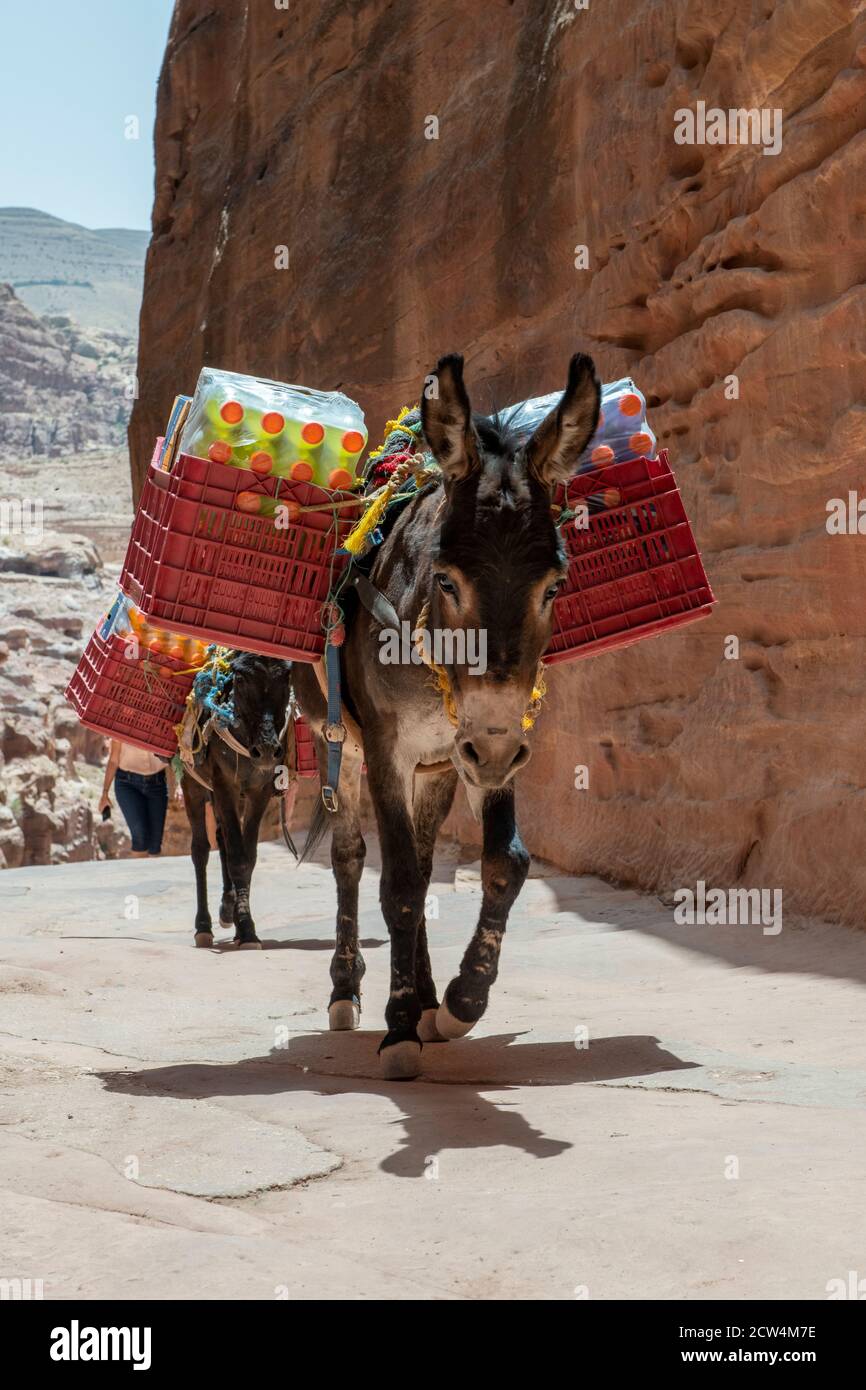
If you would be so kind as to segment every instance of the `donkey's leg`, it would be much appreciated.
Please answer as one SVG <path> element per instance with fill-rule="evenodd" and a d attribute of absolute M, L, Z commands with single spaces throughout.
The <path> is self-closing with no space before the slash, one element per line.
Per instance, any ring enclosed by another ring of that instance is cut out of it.
<path fill-rule="evenodd" d="M 501 943 L 510 909 L 522 887 L 528 872 L 530 858 L 516 827 L 513 786 L 488 794 L 483 801 L 482 907 L 475 933 L 464 955 L 459 973 L 450 983 L 436 1016 L 436 1028 L 443 1037 L 454 1038 L 466 1035 L 483 1014 L 487 1006 L 490 988 L 497 976 Z"/>
<path fill-rule="evenodd" d="M 368 738 L 365 730 L 369 788 L 376 815 L 381 847 L 380 901 L 391 942 L 390 994 L 386 1010 L 387 1033 L 379 1048 L 383 1074 L 388 1079 L 411 1079 L 419 1074 L 421 1045 L 417 1030 L 421 1012 L 416 983 L 416 957 L 418 930 L 423 917 L 426 883 L 418 859 L 413 818 L 411 812 L 413 768 L 396 766 L 393 760 L 394 739 L 384 730 Z"/>
<path fill-rule="evenodd" d="M 243 858 L 246 876 L 243 885 L 239 887 L 233 873 L 232 880 L 235 890 L 235 939 L 239 949 L 262 949 L 262 944 L 256 933 L 250 905 L 251 882 L 257 859 L 259 830 L 262 818 L 273 796 L 272 787 L 268 785 L 252 793 L 246 793 L 244 799 L 244 810 L 242 834 Z"/>
<path fill-rule="evenodd" d="M 192 778 L 184 777 L 182 785 L 185 806 L 191 830 L 191 857 L 195 873 L 197 897 L 197 909 L 195 919 L 195 946 L 200 947 L 213 946 L 212 922 L 208 907 L 206 871 L 210 852 L 205 819 L 205 795 L 203 790 Z"/>
<path fill-rule="evenodd" d="M 220 856 L 222 873 L 222 893 L 219 911 L 219 925 L 225 929 L 233 928 L 236 897 L 235 891 L 230 878 L 224 837 L 221 827 L 217 823 L 216 832 L 217 844 Z"/>
<path fill-rule="evenodd" d="M 236 790 L 214 772 L 213 785 L 215 813 L 224 840 L 228 872 L 236 895 L 234 915 L 235 929 L 235 942 L 242 948 L 253 949 L 261 947 L 250 912 L 249 903 L 250 882 L 253 866 L 249 861 L 249 841 L 240 820 L 236 803 Z M 258 820 L 256 820 L 256 834 L 258 829 Z"/>
<path fill-rule="evenodd" d="M 434 849 L 439 830 L 451 807 L 457 784 L 457 772 L 450 770 L 441 775 L 416 774 L 413 810 L 418 858 L 425 885 L 425 902 L 432 871 Z M 416 952 L 416 985 L 421 1011 L 418 1033 L 422 1043 L 446 1041 L 438 1031 L 435 1024 L 439 1001 L 430 965 L 427 937 L 426 917 L 422 916 L 419 928 Z"/>
<path fill-rule="evenodd" d="M 330 968 L 332 987 L 328 1013 L 330 1030 L 339 1031 L 357 1028 L 360 1021 L 361 981 L 365 971 L 365 963 L 358 944 L 358 899 L 359 885 L 365 860 L 366 847 L 360 828 L 360 803 L 361 759 L 344 756 L 339 788 L 338 809 L 331 817 L 332 826 L 331 862 L 337 889 L 336 945 Z"/>

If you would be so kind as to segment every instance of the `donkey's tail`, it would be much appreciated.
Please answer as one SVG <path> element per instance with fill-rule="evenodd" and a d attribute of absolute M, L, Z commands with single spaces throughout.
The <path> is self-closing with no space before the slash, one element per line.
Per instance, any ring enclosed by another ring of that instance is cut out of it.
<path fill-rule="evenodd" d="M 319 796 L 316 800 L 315 809 L 307 833 L 306 839 L 299 860 L 299 864 L 306 863 L 325 838 L 330 827 L 330 815 Z"/>
<path fill-rule="evenodd" d="M 284 842 L 296 861 L 299 859 L 297 848 L 289 831 L 286 817 L 285 802 L 285 797 L 280 795 L 280 824 Z"/>

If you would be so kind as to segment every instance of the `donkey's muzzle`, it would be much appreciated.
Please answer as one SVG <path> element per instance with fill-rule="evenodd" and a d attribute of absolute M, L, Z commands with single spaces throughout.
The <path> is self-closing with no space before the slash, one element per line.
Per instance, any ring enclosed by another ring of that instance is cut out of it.
<path fill-rule="evenodd" d="M 458 752 L 468 780 L 475 785 L 489 789 L 496 789 L 504 786 L 517 771 L 528 761 L 531 754 L 528 741 L 497 729 L 492 731 L 476 732 L 458 742 Z"/>
<path fill-rule="evenodd" d="M 250 746 L 249 753 L 254 762 L 262 762 L 275 763 L 281 761 L 283 753 L 282 744 L 277 740 L 260 739 Z"/>

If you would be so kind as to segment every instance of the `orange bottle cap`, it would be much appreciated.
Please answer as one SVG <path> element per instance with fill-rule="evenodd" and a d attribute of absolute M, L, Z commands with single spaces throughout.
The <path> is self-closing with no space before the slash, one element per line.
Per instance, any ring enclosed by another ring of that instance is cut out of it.
<path fill-rule="evenodd" d="M 240 422 L 244 416 L 244 410 L 242 405 L 237 401 L 231 400 L 224 403 L 220 410 L 220 415 L 224 422 L 234 425 Z"/>
<path fill-rule="evenodd" d="M 332 489 L 337 490 L 349 488 L 354 480 L 353 474 L 347 470 L 342 468 L 338 468 L 331 471 L 329 475 L 328 486 Z"/>
<path fill-rule="evenodd" d="M 273 464 L 272 456 L 266 451 L 262 450 L 258 450 L 251 455 L 250 466 L 251 470 L 259 476 L 265 476 L 272 470 Z"/>
<path fill-rule="evenodd" d="M 291 466 L 289 472 L 292 479 L 299 482 L 308 482 L 312 480 L 313 476 L 313 468 L 306 460 L 297 460 Z"/>
<path fill-rule="evenodd" d="M 217 441 L 212 442 L 208 449 L 208 458 L 212 461 L 223 464 L 228 463 L 232 455 L 232 450 L 229 444 L 224 441 Z"/>
<path fill-rule="evenodd" d="M 244 512 L 254 513 L 259 511 L 262 499 L 258 494 L 249 491 L 245 491 L 238 494 L 236 499 L 237 507 Z"/>
<path fill-rule="evenodd" d="M 641 402 L 639 397 L 633 393 L 628 393 L 622 397 L 619 403 L 619 408 L 622 414 L 629 416 L 634 416 L 640 414 L 641 410 Z"/>
<path fill-rule="evenodd" d="M 309 422 L 302 427 L 301 436 L 305 443 L 312 445 L 317 445 L 321 443 L 324 437 L 324 428 L 319 422 Z"/>
<path fill-rule="evenodd" d="M 364 442 L 364 437 L 359 431 L 347 431 L 342 438 L 342 447 L 346 452 L 353 453 L 358 453 L 363 448 Z"/>
<path fill-rule="evenodd" d="M 262 429 L 267 433 L 273 435 L 280 433 L 284 429 L 285 421 L 283 415 L 275 411 L 271 411 L 264 414 L 262 418 Z"/>
<path fill-rule="evenodd" d="M 614 451 L 608 445 L 602 445 L 596 447 L 592 452 L 591 461 L 596 464 L 603 464 L 610 463 L 614 458 Z"/>

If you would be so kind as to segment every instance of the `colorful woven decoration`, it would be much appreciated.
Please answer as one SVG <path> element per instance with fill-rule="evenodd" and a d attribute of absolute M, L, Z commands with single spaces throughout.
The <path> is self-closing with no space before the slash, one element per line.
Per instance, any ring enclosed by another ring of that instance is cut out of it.
<path fill-rule="evenodd" d="M 234 717 L 233 701 L 225 689 L 231 677 L 230 648 L 213 644 L 208 647 L 207 663 L 197 674 L 188 698 L 188 702 L 196 701 L 222 721 L 228 723 L 232 722 Z"/>

